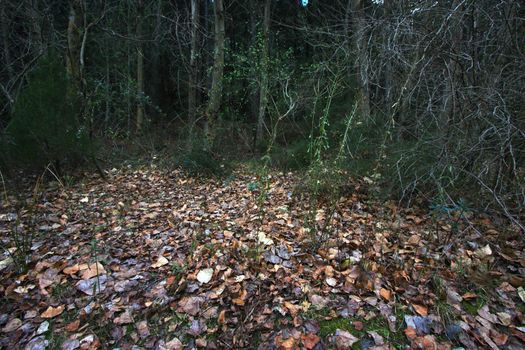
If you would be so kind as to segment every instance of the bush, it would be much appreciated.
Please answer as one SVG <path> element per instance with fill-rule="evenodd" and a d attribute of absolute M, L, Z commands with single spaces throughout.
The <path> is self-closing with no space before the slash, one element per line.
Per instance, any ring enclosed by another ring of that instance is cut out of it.
<path fill-rule="evenodd" d="M 2 145 L 5 150 L 3 163 L 19 165 L 31 169 L 36 169 L 51 163 L 57 165 L 61 163 L 78 164 L 89 151 L 89 139 L 86 132 L 79 122 L 76 113 L 76 104 L 68 93 L 68 81 L 63 64 L 58 56 L 50 54 L 41 59 L 34 71 L 29 75 L 28 83 L 16 101 L 12 115 L 5 134 L 2 138 Z"/>
<path fill-rule="evenodd" d="M 191 176 L 202 176 L 206 177 L 223 176 L 226 174 L 227 170 L 226 166 L 219 161 L 211 152 L 203 149 L 194 148 L 184 155 L 178 161 L 179 165 Z"/>
<path fill-rule="evenodd" d="M 291 170 L 299 170 L 306 169 L 310 165 L 311 159 L 310 155 L 308 153 L 308 140 L 299 140 L 286 147 L 276 145 L 272 153 L 271 158 L 272 160 L 271 165 L 282 169 L 286 171 Z"/>

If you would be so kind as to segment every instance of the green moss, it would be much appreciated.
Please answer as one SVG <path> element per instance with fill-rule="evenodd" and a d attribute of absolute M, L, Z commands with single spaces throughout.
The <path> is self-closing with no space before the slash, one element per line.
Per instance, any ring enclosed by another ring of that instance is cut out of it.
<path fill-rule="evenodd" d="M 337 329 L 345 330 L 351 332 L 354 330 L 350 319 L 340 318 L 335 318 L 328 320 L 323 320 L 319 321 L 320 327 L 320 337 L 324 338 L 331 334 L 335 333 Z"/>
<path fill-rule="evenodd" d="M 477 299 L 469 300 L 464 300 L 461 304 L 464 310 L 468 313 L 472 315 L 476 315 L 479 309 L 485 305 L 485 300 L 482 298 L 475 298 Z"/>

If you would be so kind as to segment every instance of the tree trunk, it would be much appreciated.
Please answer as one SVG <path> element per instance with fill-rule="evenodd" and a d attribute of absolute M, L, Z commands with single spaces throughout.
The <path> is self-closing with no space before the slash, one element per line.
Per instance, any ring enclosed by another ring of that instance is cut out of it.
<path fill-rule="evenodd" d="M 28 16 L 31 22 L 32 28 L 30 34 L 30 42 L 34 47 L 35 56 L 42 54 L 44 50 L 44 44 L 43 40 L 42 33 L 41 17 L 38 11 L 39 4 L 37 0 L 31 0 L 28 4 Z"/>
<path fill-rule="evenodd" d="M 66 58 L 67 72 L 71 80 L 76 86 L 77 92 L 80 92 L 80 88 L 82 83 L 82 75 L 80 61 L 82 42 L 82 32 L 84 28 L 82 1 L 80 0 L 70 0 L 69 3 L 70 10 L 69 15 L 67 38 L 68 45 Z"/>
<path fill-rule="evenodd" d="M 393 92 L 393 71 L 391 55 L 389 45 L 389 37 L 391 33 L 391 28 L 390 24 L 392 23 L 391 17 L 392 13 L 392 0 L 383 0 L 385 23 L 389 23 L 385 27 L 383 31 L 383 43 L 382 47 L 384 64 L 384 101 L 387 118 L 392 118 Z"/>
<path fill-rule="evenodd" d="M 214 124 L 217 119 L 222 97 L 222 87 L 224 64 L 225 32 L 224 9 L 223 4 L 223 0 L 214 0 L 215 32 L 214 59 L 212 73 L 212 83 L 209 95 L 209 99 L 206 114 L 205 134 L 206 140 L 206 147 L 211 148 L 214 140 Z"/>
<path fill-rule="evenodd" d="M 269 40 L 270 18 L 271 15 L 270 10 L 271 0 L 266 0 L 265 2 L 262 32 L 262 40 L 261 65 L 260 80 L 259 107 L 256 134 L 256 143 L 261 143 L 263 140 L 263 130 L 268 98 L 268 83 L 269 79 L 268 75 L 269 55 Z"/>
<path fill-rule="evenodd" d="M 3 62 L 6 68 L 8 76 L 9 82 L 8 86 L 12 81 L 14 75 L 11 58 L 9 47 L 9 35 L 8 31 L 9 23 L 10 22 L 8 18 L 5 9 L 5 5 L 6 7 L 5 1 L 0 1 L 0 20 L 1 24 L 0 28 L 2 37 L 3 51 Z"/>
<path fill-rule="evenodd" d="M 200 0 L 191 0 L 191 35 L 190 68 L 188 86 L 188 116 L 190 128 L 188 142 L 188 146 L 191 147 L 194 125 L 196 121 L 197 97 L 198 62 L 199 58 L 198 46 L 199 42 L 199 22 Z"/>
<path fill-rule="evenodd" d="M 154 39 L 151 62 L 151 79 L 149 83 L 150 88 L 148 89 L 150 97 L 157 108 L 150 110 L 149 113 L 154 113 L 158 115 L 158 108 L 161 104 L 161 83 L 160 74 L 161 70 L 160 63 L 161 38 L 162 26 L 162 18 L 163 4 L 162 0 L 157 0 L 157 4 L 155 20 Z"/>
<path fill-rule="evenodd" d="M 137 21 L 136 36 L 138 41 L 137 46 L 137 98 L 136 125 L 136 131 L 139 132 L 142 130 L 144 119 L 144 56 L 142 38 L 142 20 L 144 8 L 143 0 L 138 0 L 138 12 Z"/>
<path fill-rule="evenodd" d="M 354 19 L 353 17 L 355 43 L 355 47 L 357 55 L 357 65 L 358 77 L 357 81 L 358 85 L 358 99 L 360 115 L 367 120 L 370 116 L 369 87 L 368 66 L 368 47 L 366 35 L 366 22 L 364 10 L 364 0 L 353 0 L 353 11 Z"/>

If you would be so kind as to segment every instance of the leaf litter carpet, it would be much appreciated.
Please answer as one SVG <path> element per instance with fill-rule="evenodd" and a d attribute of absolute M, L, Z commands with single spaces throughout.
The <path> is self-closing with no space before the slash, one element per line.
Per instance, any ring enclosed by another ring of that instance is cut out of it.
<path fill-rule="evenodd" d="M 0 348 L 14 349 L 284 349 L 525 349 L 525 292 L 523 234 L 497 224 L 482 215 L 463 217 L 433 215 L 426 207 L 401 209 L 395 203 L 373 200 L 373 183 L 354 180 L 353 191 L 338 200 L 332 215 L 328 204 L 312 208 L 313 202 L 297 193 L 298 178 L 295 174 L 272 173 L 268 193 L 262 198 L 257 176 L 241 170 L 222 180 L 205 180 L 188 177 L 179 172 L 151 168 L 110 170 L 107 183 L 96 176 L 88 176 L 67 187 L 48 182 L 32 210 L 27 209 L 31 194 L 29 189 L 24 204 L 8 193 L 0 205 L 0 239 L 8 252 L 0 256 Z M 22 269 L 11 258 L 16 255 L 15 232 L 18 236 L 34 232 L 26 269 Z"/>

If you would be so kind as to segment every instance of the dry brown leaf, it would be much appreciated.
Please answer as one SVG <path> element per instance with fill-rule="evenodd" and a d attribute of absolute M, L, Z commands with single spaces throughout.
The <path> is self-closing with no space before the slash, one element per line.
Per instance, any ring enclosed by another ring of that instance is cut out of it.
<path fill-rule="evenodd" d="M 247 291 L 243 289 L 239 297 L 234 299 L 233 300 L 232 302 L 237 305 L 242 306 L 246 305 L 245 304 L 245 302 L 247 295 Z"/>
<path fill-rule="evenodd" d="M 106 274 L 106 272 L 103 266 L 98 262 L 94 264 L 89 264 L 85 270 L 83 270 L 81 278 L 84 280 L 87 280 L 93 277 L 103 275 L 101 274 Z"/>
<path fill-rule="evenodd" d="M 222 310 L 219 314 L 218 319 L 218 323 L 221 324 L 225 324 L 226 322 L 226 310 Z"/>
<path fill-rule="evenodd" d="M 41 315 L 42 318 L 53 318 L 59 315 L 64 311 L 65 307 L 64 305 L 59 305 L 61 306 L 55 307 L 49 306 Z"/>
<path fill-rule="evenodd" d="M 416 312 L 421 316 L 427 316 L 428 314 L 428 308 L 425 306 L 417 304 L 412 304 L 413 307 Z"/>
<path fill-rule="evenodd" d="M 167 350 L 181 350 L 183 349 L 183 345 L 181 341 L 177 338 L 173 338 L 172 340 L 165 344 L 167 345 L 165 346 Z"/>
<path fill-rule="evenodd" d="M 407 327 L 404 331 L 405 334 L 409 340 L 412 340 L 416 338 L 417 337 L 417 333 L 415 328 L 411 327 Z"/>
<path fill-rule="evenodd" d="M 384 288 L 381 288 L 380 290 L 380 294 L 385 300 L 389 301 L 391 296 L 391 292 L 388 290 Z"/>
<path fill-rule="evenodd" d="M 65 326 L 65 330 L 69 332 L 73 332 L 77 331 L 80 325 L 80 320 L 76 320 L 70 323 Z"/>
<path fill-rule="evenodd" d="M 2 332 L 6 333 L 14 331 L 22 326 L 22 322 L 20 319 L 16 318 L 14 318 L 7 323 L 6 326 L 2 328 Z"/>
<path fill-rule="evenodd" d="M 150 266 L 154 268 L 159 268 L 168 264 L 169 262 L 169 260 L 163 256 L 159 256 L 157 259 L 157 261 Z"/>
<path fill-rule="evenodd" d="M 309 350 L 313 349 L 319 342 L 320 341 L 320 337 L 313 333 L 308 333 L 310 334 L 302 334 L 301 337 L 301 341 L 304 347 Z"/>
<path fill-rule="evenodd" d="M 467 292 L 462 295 L 463 300 L 464 299 L 472 299 L 477 298 L 477 294 L 476 294 L 472 292 Z"/>
<path fill-rule="evenodd" d="M 79 271 L 78 264 L 75 265 L 70 267 L 66 267 L 63 271 L 64 274 L 70 275 L 74 274 Z"/>
<path fill-rule="evenodd" d="M 114 319 L 113 322 L 118 325 L 127 324 L 129 324 L 133 322 L 131 315 L 127 309 L 126 311 L 119 316 Z"/>

